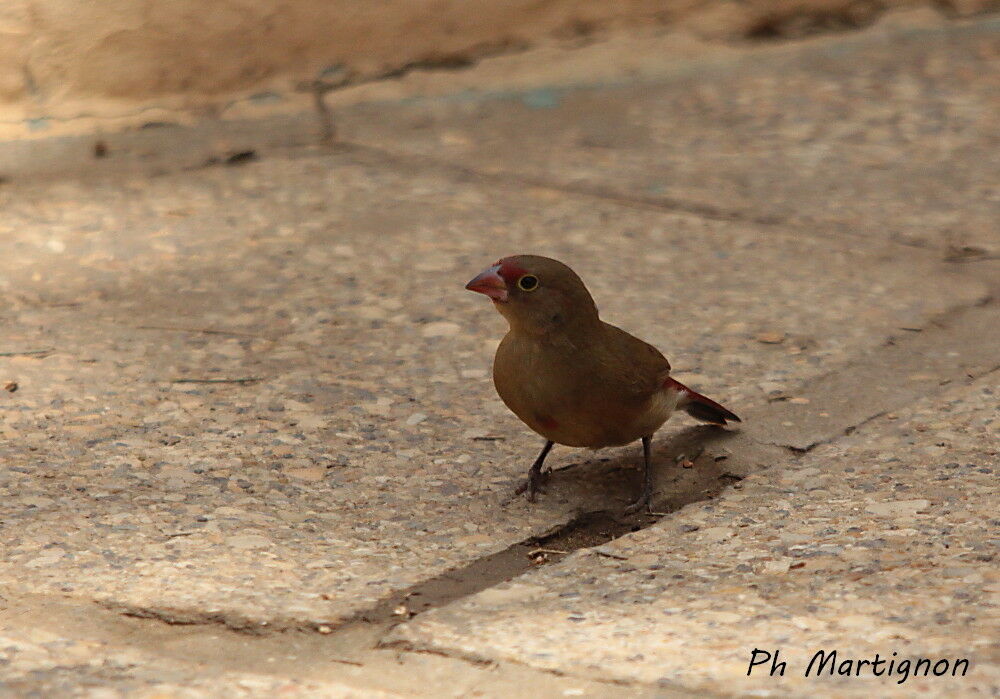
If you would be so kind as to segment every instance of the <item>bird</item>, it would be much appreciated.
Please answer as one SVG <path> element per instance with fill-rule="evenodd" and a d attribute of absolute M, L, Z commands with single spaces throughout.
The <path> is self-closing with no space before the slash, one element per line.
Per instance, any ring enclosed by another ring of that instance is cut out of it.
<path fill-rule="evenodd" d="M 503 403 L 527 426 L 546 440 L 541 452 L 530 467 L 527 480 L 516 492 L 527 492 L 528 500 L 533 502 L 543 480 L 542 465 L 555 444 L 595 449 L 641 441 L 644 465 L 642 486 L 637 498 L 624 510 L 626 515 L 650 509 L 652 497 L 651 439 L 676 410 L 682 410 L 700 421 L 722 426 L 741 420 L 735 413 L 670 377 L 671 364 L 658 349 L 623 330 L 600 319 L 595 301 L 579 276 L 568 265 L 551 258 L 525 253 L 502 258 L 469 281 L 465 289 L 486 295 L 510 327 L 498 346 L 493 363 L 493 383 Z"/>

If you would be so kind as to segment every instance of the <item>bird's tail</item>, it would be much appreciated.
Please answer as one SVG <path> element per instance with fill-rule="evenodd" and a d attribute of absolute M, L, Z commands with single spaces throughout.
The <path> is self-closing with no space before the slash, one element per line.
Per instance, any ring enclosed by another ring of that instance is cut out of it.
<path fill-rule="evenodd" d="M 677 407 L 695 418 L 704 422 L 720 425 L 726 425 L 727 421 L 742 422 L 739 417 L 718 403 L 694 391 L 672 378 L 668 378 L 664 383 L 665 387 L 672 388 L 680 392 L 681 396 L 678 402 Z"/>

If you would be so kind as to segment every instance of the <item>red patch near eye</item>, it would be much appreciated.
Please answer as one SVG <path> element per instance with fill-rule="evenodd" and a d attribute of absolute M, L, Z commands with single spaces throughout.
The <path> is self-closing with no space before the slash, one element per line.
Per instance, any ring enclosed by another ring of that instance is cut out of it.
<path fill-rule="evenodd" d="M 522 276 L 528 272 L 508 258 L 503 258 L 496 263 L 501 267 L 498 271 L 501 277 L 508 283 L 513 283 Z"/>

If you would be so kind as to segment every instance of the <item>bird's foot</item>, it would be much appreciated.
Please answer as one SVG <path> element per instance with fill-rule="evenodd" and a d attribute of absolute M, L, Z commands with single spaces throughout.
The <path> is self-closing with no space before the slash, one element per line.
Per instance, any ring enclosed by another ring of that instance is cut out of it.
<path fill-rule="evenodd" d="M 515 491 L 515 495 L 527 494 L 527 498 L 529 502 L 535 502 L 536 494 L 540 492 L 546 492 L 542 486 L 548 479 L 551 469 L 545 472 L 537 471 L 529 472 L 529 476 Z"/>
<path fill-rule="evenodd" d="M 643 511 L 648 513 L 652 511 L 651 508 L 652 490 L 644 490 L 640 495 L 638 499 L 626 507 L 624 511 L 624 515 L 631 515 Z"/>

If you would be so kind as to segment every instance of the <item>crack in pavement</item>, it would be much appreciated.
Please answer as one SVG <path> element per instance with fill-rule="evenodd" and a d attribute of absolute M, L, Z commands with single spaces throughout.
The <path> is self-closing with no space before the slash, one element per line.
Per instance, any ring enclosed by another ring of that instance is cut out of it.
<path fill-rule="evenodd" d="M 785 234 L 818 238 L 842 237 L 869 239 L 866 235 L 837 220 L 810 220 L 806 229 L 801 222 L 792 217 L 757 213 L 747 209 L 728 209 L 661 195 L 651 196 L 623 193 L 602 185 L 574 184 L 533 177 L 503 170 L 490 171 L 477 169 L 452 161 L 415 153 L 402 152 L 360 141 L 341 140 L 331 146 L 337 151 L 378 157 L 383 165 L 427 167 L 435 167 L 455 175 L 485 183 L 510 187 L 536 189 L 595 200 L 627 208 L 671 214 L 685 214 L 709 220 L 765 226 Z M 885 239 L 885 244 L 911 250 L 929 251 L 944 257 L 948 250 L 928 242 L 892 235 Z M 980 261 L 988 258 L 976 258 Z"/>
<path fill-rule="evenodd" d="M 653 525 L 691 502 L 715 497 L 735 481 L 757 471 L 794 462 L 817 446 L 835 441 L 915 399 L 930 394 L 928 388 L 961 380 L 972 381 L 1000 370 L 994 356 L 1000 340 L 989 333 L 1000 334 L 1000 305 L 988 299 L 933 319 L 922 331 L 887 341 L 883 346 L 858 361 L 804 384 L 796 393 L 813 397 L 816 404 L 833 403 L 845 375 L 859 377 L 869 387 L 867 395 L 880 402 L 880 409 L 858 415 L 850 404 L 823 422 L 822 436 L 803 443 L 790 439 L 770 439 L 754 436 L 759 432 L 782 431 L 783 415 L 776 413 L 785 403 L 764 403 L 748 410 L 745 431 L 738 432 L 692 427 L 675 436 L 657 456 L 670 463 L 670 455 L 699 452 L 694 464 L 704 469 L 709 463 L 723 461 L 715 486 L 704 492 L 673 493 L 654 502 L 655 515 L 625 517 L 605 509 L 582 511 L 570 521 L 516 543 L 499 552 L 486 556 L 397 592 L 333 627 L 289 618 L 261 622 L 227 615 L 184 610 L 139 607 L 111 602 L 100 603 L 103 608 L 125 615 L 156 620 L 169 625 L 220 625 L 237 632 L 261 636 L 293 630 L 315 632 L 325 635 L 356 634 L 359 626 L 375 630 L 378 639 L 398 623 L 515 578 L 550 560 L 550 556 L 562 557 L 579 550 L 602 544 Z M 887 366 L 924 371 L 915 388 L 902 371 L 886 372 Z M 707 447 L 722 439 L 731 442 L 726 457 L 706 451 Z M 957 349 L 949 352 L 940 352 L 942 346 Z M 549 553 L 531 554 L 541 548 Z M 660 484 L 659 491 L 670 489 Z"/>
<path fill-rule="evenodd" d="M 625 518 L 604 509 L 587 509 L 552 530 L 535 534 L 504 549 L 390 595 L 333 627 L 290 617 L 259 620 L 219 613 L 128 605 L 112 601 L 98 602 L 102 607 L 121 615 L 149 619 L 175 626 L 219 626 L 248 635 L 260 636 L 294 630 L 325 634 L 354 633 L 358 624 L 385 628 L 435 607 L 440 607 L 519 576 L 550 559 L 604 543 L 652 525 L 689 503 L 717 496 L 733 480 L 781 463 L 790 463 L 820 445 L 832 442 L 945 384 L 976 379 L 1000 370 L 995 354 L 1000 342 L 1000 305 L 988 293 L 970 305 L 955 308 L 898 337 L 888 337 L 883 344 L 857 360 L 800 385 L 793 393 L 811 407 L 781 399 L 750 406 L 744 415 L 745 427 L 738 432 L 699 427 L 688 428 L 657 448 L 658 461 L 671 467 L 658 469 L 659 483 L 655 510 L 662 516 Z M 675 455 L 699 453 L 693 461 L 703 475 L 697 483 L 680 489 L 665 480 L 665 475 L 676 474 Z M 724 440 L 729 445 L 724 454 L 706 449 Z M 990 265 L 978 270 L 989 283 L 992 278 Z M 538 548 L 567 552 L 530 555 Z"/>
<path fill-rule="evenodd" d="M 293 629 L 265 635 L 250 635 L 214 625 L 196 624 L 170 625 L 160 619 L 126 616 L 106 607 L 52 595 L 16 594 L 4 589 L 0 615 L 0 624 L 31 628 L 35 634 L 56 633 L 62 639 L 71 639 L 99 649 L 104 656 L 126 652 L 130 668 L 140 668 L 148 676 L 191 682 L 204 677 L 208 668 L 214 676 L 278 677 L 307 683 L 328 682 L 362 692 L 384 691 L 409 696 L 440 696 L 445 677 L 448 691 L 467 697 L 481 692 L 491 696 L 527 697 L 566 694 L 566 689 L 585 689 L 588 696 L 639 697 L 663 696 L 662 692 L 643 684 L 619 685 L 586 678 L 567 677 L 518 664 L 503 662 L 473 663 L 461 658 L 376 647 L 384 626 L 361 623 L 330 635 L 303 633 Z M 79 663 L 75 656 L 72 662 L 61 662 L 52 671 L 62 672 L 69 668 L 92 669 L 92 663 Z M 31 676 L 34 683 L 51 670 L 36 670 Z M 131 671 L 122 673 L 122 679 L 133 680 Z"/>
<path fill-rule="evenodd" d="M 845 391 L 857 393 L 858 382 L 867 387 L 863 412 L 850 401 L 831 413 L 832 418 L 820 422 L 822 438 L 816 439 L 817 425 L 812 425 L 808 442 L 780 438 L 785 416 L 802 415 L 803 407 L 782 401 L 759 404 L 747 412 L 747 427 L 742 433 L 690 428 L 659 450 L 659 454 L 692 453 L 692 445 L 702 448 L 727 439 L 730 453 L 722 458 L 717 485 L 708 493 L 689 492 L 678 502 L 676 492 L 656 501 L 663 516 L 626 518 L 604 510 L 584 511 L 568 523 L 389 596 L 376 605 L 333 627 L 290 618 L 254 621 L 225 614 L 187 610 L 147 608 L 103 600 L 89 606 L 147 629 L 156 625 L 187 641 L 171 648 L 172 657 L 187 662 L 203 661 L 201 643 L 224 648 L 228 664 L 252 664 L 247 660 L 286 647 L 301 648 L 300 655 L 327 668 L 334 664 L 358 674 L 357 685 L 368 688 L 375 671 L 381 682 L 383 669 L 395 665 L 395 672 L 423 677 L 421 688 L 434 687 L 434 681 L 407 656 L 437 656 L 434 662 L 453 663 L 448 671 L 476 674 L 478 682 L 494 682 L 498 673 L 529 673 L 533 683 L 546 676 L 567 680 L 594 682 L 606 688 L 620 687 L 625 695 L 684 689 L 632 683 L 609 683 L 602 678 L 561 674 L 524 665 L 511 671 L 515 661 L 504 661 L 501 672 L 494 660 L 466 657 L 459 653 L 433 652 L 382 642 L 388 632 L 398 623 L 525 574 L 536 567 L 579 550 L 597 546 L 661 521 L 688 503 L 716 496 L 748 473 L 792 463 L 820 444 L 835 441 L 911 400 L 928 394 L 943 384 L 979 378 L 1000 370 L 995 355 L 1000 329 L 1000 304 L 986 297 L 975 304 L 953 310 L 916 331 L 891 339 L 859 360 L 804 384 L 795 393 L 810 396 L 813 405 L 833 404 Z M 718 465 L 718 455 L 708 452 L 695 459 L 699 469 Z M 117 642 L 129 647 L 139 644 L 133 636 L 117 635 Z M 289 666 L 266 668 L 266 672 L 288 676 Z M 920 372 L 920 379 L 914 383 L 907 372 Z M 880 401 L 874 413 L 868 400 Z M 547 549 L 549 553 L 531 555 L 536 549 Z M 778 433 L 778 438 L 766 439 L 767 432 Z M 397 686 L 405 685 L 404 679 L 393 679 Z"/>

